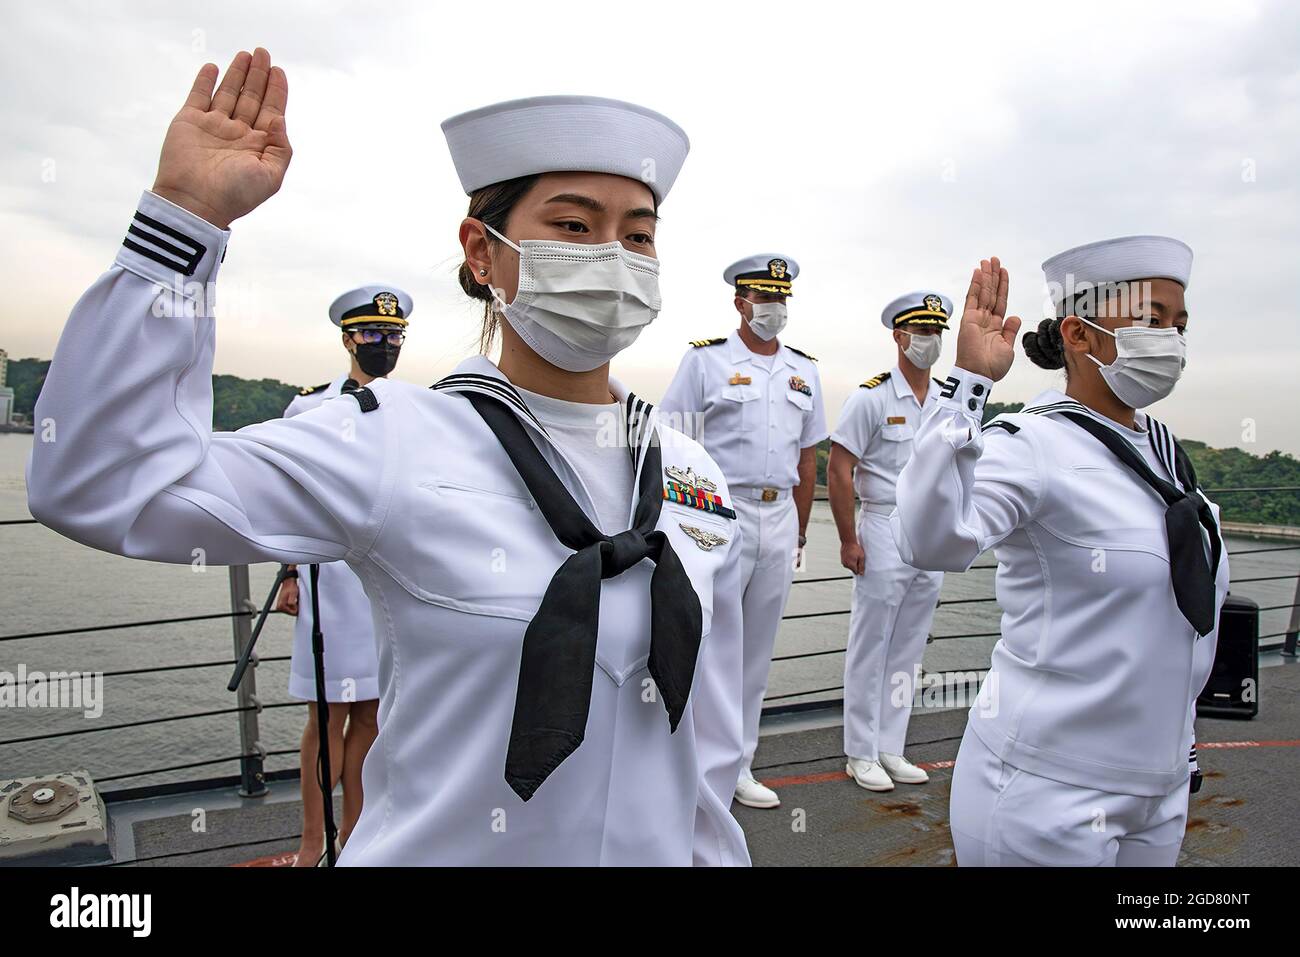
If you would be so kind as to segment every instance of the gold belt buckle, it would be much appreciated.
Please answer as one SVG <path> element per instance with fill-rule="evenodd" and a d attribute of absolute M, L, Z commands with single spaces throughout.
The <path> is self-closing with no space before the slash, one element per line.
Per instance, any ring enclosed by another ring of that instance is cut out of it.
<path fill-rule="evenodd" d="M 776 501 L 778 496 L 778 490 L 774 488 L 762 488 L 761 501 L 766 502 Z"/>

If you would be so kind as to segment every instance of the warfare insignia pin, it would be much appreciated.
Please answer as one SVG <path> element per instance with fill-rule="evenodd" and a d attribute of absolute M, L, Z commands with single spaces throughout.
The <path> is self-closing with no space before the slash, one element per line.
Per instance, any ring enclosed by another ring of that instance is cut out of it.
<path fill-rule="evenodd" d="M 728 539 L 697 527 L 679 523 L 679 527 L 696 543 L 699 548 L 705 551 L 712 551 L 716 546 L 726 544 Z"/>
<path fill-rule="evenodd" d="M 713 481 L 697 474 L 690 468 L 684 470 L 678 467 L 669 465 L 665 467 L 667 479 L 663 493 L 664 499 L 678 504 L 734 519 L 737 513 L 725 506 L 721 498 L 717 493 L 717 484 Z"/>
<path fill-rule="evenodd" d="M 790 389 L 804 394 L 808 396 L 812 395 L 811 387 L 799 376 L 795 375 L 790 377 L 789 382 Z"/>
<path fill-rule="evenodd" d="M 752 383 L 752 377 L 748 376 L 743 376 L 736 372 L 729 380 L 729 385 L 748 385 Z"/>

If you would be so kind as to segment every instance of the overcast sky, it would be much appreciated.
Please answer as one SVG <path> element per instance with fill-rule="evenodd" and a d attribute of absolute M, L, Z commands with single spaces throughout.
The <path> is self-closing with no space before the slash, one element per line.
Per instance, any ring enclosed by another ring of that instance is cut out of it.
<path fill-rule="evenodd" d="M 1207 2 L 1046 4 L 624 3 L 221 3 L 4 3 L 5 55 L 0 61 L 0 171 L 0 345 L 13 357 L 50 357 L 70 306 L 113 258 L 141 190 L 151 183 L 163 134 L 200 65 L 263 44 L 290 76 L 288 128 L 296 152 L 282 192 L 236 226 L 221 277 L 216 371 L 316 385 L 346 369 L 327 305 L 341 290 L 370 281 L 392 282 L 413 294 L 416 306 L 397 377 L 430 384 L 475 350 L 481 308 L 459 292 L 457 226 L 467 208 L 437 124 L 449 115 L 506 98 L 578 92 L 627 99 L 661 110 L 686 128 L 693 147 L 657 232 L 665 307 L 656 323 L 614 365 L 614 374 L 652 400 L 663 392 L 689 339 L 725 334 L 737 324 L 722 269 L 740 256 L 774 249 L 801 263 L 784 341 L 818 356 L 832 427 L 851 388 L 894 363 L 893 344 L 878 318 L 884 304 L 907 289 L 932 285 L 959 302 L 978 258 L 1000 254 L 1012 275 L 1012 308 L 1030 323 L 1044 315 L 1041 261 L 1067 246 L 1128 233 L 1170 233 L 1193 246 L 1188 369 L 1174 396 L 1153 409 L 1181 435 L 1260 452 L 1278 448 L 1300 454 L 1300 417 L 1291 394 L 1300 358 L 1294 288 L 1300 269 L 1300 19 L 1296 4 Z M 1025 401 L 1062 378 L 1030 364 L 1021 351 L 994 400 Z M 951 339 L 935 371 L 952 363 Z"/>

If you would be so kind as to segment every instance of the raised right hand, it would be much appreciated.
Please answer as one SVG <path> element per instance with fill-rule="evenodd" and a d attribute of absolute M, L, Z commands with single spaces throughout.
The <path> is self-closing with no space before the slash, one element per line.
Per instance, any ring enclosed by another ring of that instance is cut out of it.
<path fill-rule="evenodd" d="M 269 52 L 259 47 L 252 55 L 240 51 L 232 61 L 214 97 L 218 70 L 214 64 L 204 64 L 183 107 L 172 121 L 164 141 L 153 192 L 223 229 L 238 217 L 247 214 L 279 190 L 292 155 L 284 118 L 288 89 L 283 69 L 271 66 Z"/>
<path fill-rule="evenodd" d="M 1001 267 L 998 257 L 991 257 L 974 270 L 958 332 L 956 364 L 959 368 L 984 376 L 996 382 L 1005 376 L 1013 362 L 1016 337 L 1022 321 L 1016 316 L 1005 317 L 1008 299 L 1009 281 L 1007 270 Z"/>

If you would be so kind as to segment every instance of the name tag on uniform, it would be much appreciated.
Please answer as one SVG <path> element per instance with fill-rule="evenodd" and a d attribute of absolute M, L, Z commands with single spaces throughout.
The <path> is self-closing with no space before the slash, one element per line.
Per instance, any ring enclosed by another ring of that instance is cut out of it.
<path fill-rule="evenodd" d="M 747 385 L 752 383 L 752 377 L 748 376 L 743 376 L 736 372 L 729 380 L 729 385 Z"/>
<path fill-rule="evenodd" d="M 888 416 L 886 422 L 887 425 L 895 425 L 906 424 L 906 416 Z"/>

